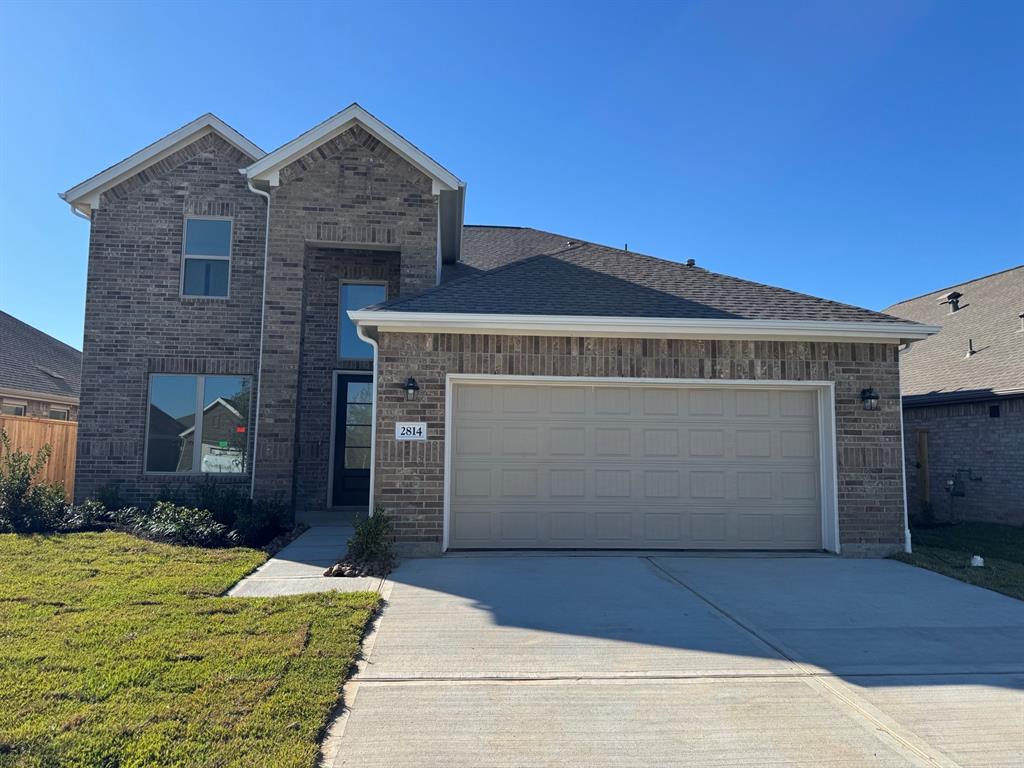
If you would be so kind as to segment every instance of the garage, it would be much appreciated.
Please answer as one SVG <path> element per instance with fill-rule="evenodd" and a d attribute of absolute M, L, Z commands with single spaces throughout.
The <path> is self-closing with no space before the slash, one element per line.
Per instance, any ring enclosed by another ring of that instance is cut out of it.
<path fill-rule="evenodd" d="M 530 377 L 495 379 L 449 379 L 446 509 L 446 533 L 448 549 L 673 549 L 800 550 L 833 549 L 829 496 L 833 464 L 828 419 L 821 421 L 831 394 L 825 383 L 679 382 L 620 380 L 605 382 L 575 378 L 539 381 Z"/>

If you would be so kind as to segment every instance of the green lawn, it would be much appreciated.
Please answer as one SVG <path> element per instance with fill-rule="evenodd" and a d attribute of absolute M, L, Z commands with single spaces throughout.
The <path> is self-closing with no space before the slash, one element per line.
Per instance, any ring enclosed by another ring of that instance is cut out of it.
<path fill-rule="evenodd" d="M 953 525 L 932 528 L 912 529 L 913 554 L 895 556 L 901 560 L 979 586 L 1024 600 L 1024 528 L 986 523 L 962 523 Z M 976 554 L 985 558 L 985 566 L 980 568 L 967 565 L 971 557 Z"/>
<path fill-rule="evenodd" d="M 267 599 L 219 598 L 220 594 L 267 557 L 250 549 L 210 550 L 155 544 L 120 533 L 26 536 L 0 535 L 0 765 L 126 768 L 137 766 L 314 766 L 319 741 L 378 599 L 374 593 L 324 594 Z"/>

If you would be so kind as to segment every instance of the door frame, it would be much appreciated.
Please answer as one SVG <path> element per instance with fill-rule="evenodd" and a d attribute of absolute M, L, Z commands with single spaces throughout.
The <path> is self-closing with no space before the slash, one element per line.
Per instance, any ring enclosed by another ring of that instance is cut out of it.
<path fill-rule="evenodd" d="M 334 504 L 334 474 L 336 443 L 336 435 L 338 392 L 338 381 L 340 376 L 364 376 L 369 378 L 373 389 L 373 399 L 371 408 L 372 418 L 376 422 L 376 378 L 375 371 L 343 369 L 334 369 L 331 373 L 332 382 L 331 386 L 332 392 L 329 453 L 328 458 L 328 475 L 326 505 L 324 509 L 340 509 L 341 507 Z M 371 485 L 368 508 L 372 506 L 373 496 L 373 470 L 375 459 L 375 429 L 371 429 L 370 478 Z"/>
<path fill-rule="evenodd" d="M 836 429 L 835 381 L 808 381 L 662 378 L 652 378 L 479 374 L 447 373 L 445 387 L 444 479 L 443 486 L 443 529 L 442 552 L 448 551 L 451 522 L 451 500 L 450 495 L 452 452 L 453 391 L 456 385 L 462 383 L 500 383 L 526 385 L 535 384 L 552 386 L 611 385 L 642 387 L 697 388 L 801 389 L 817 392 L 821 499 L 821 536 L 823 549 L 840 554 Z"/>

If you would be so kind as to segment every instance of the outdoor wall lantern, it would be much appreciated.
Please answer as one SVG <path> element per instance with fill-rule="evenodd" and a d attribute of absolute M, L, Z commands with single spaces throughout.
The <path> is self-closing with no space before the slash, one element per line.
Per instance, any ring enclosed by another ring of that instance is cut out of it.
<path fill-rule="evenodd" d="M 871 411 L 876 411 L 879 407 L 879 395 L 874 388 L 861 389 L 860 398 L 863 404 L 864 410 Z"/>
<path fill-rule="evenodd" d="M 411 375 L 407 380 L 404 386 L 407 401 L 414 401 L 420 388 L 416 380 Z"/>

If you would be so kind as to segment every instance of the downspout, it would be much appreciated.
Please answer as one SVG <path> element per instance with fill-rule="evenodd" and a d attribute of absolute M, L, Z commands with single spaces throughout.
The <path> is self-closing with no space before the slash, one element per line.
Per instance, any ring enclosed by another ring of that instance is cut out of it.
<path fill-rule="evenodd" d="M 378 345 L 377 340 L 365 334 L 362 323 L 356 322 L 356 332 L 358 337 L 371 346 L 373 352 L 371 421 L 371 453 L 368 516 L 372 517 L 374 513 L 375 467 L 377 457 L 376 452 L 377 413 L 378 355 Z"/>
<path fill-rule="evenodd" d="M 909 527 L 906 468 L 906 448 L 904 438 L 904 417 L 902 387 L 902 382 L 897 382 L 900 388 L 899 407 L 900 441 L 900 447 L 903 494 L 904 528 L 904 553 L 911 554 L 912 548 L 911 533 Z M 898 371 L 899 367 L 900 349 L 897 344 L 896 352 Z M 906 347 L 908 350 L 912 342 L 906 342 Z"/>
<path fill-rule="evenodd" d="M 903 422 L 904 418 L 903 403 L 903 398 L 901 392 L 899 402 L 900 437 L 901 445 L 901 460 L 903 495 L 904 527 L 904 553 L 911 554 L 912 550 L 911 534 L 909 524 L 906 472 L 906 449 L 904 439 L 904 429 Z"/>
<path fill-rule="evenodd" d="M 255 419 L 253 427 L 253 445 L 250 466 L 251 475 L 250 498 L 255 498 L 257 448 L 259 433 L 260 407 L 262 384 L 262 370 L 264 339 L 269 252 L 270 202 L 270 193 L 255 188 L 250 179 L 246 176 L 246 182 L 248 190 L 266 199 L 266 212 L 263 285 L 261 299 L 260 337 L 257 370 L 257 381 L 255 411 Z M 245 173 L 244 169 L 239 172 Z"/>

